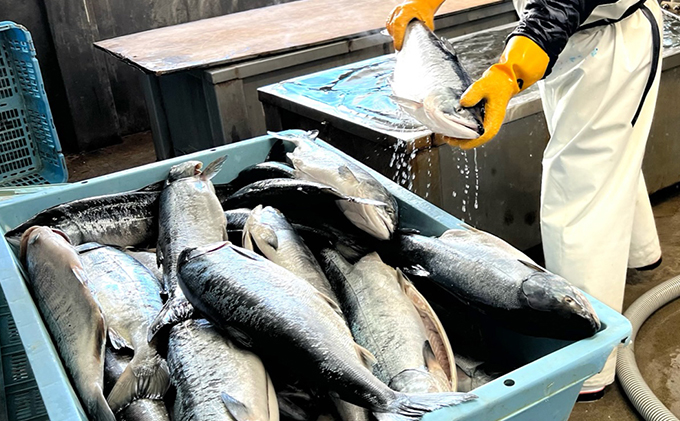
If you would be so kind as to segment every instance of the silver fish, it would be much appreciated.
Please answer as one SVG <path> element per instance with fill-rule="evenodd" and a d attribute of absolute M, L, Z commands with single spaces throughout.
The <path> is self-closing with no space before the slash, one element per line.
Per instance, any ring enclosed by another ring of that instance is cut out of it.
<path fill-rule="evenodd" d="M 279 417 L 277 400 L 273 385 L 260 359 L 254 354 L 238 347 L 220 333 L 206 320 L 188 320 L 171 328 L 168 349 L 168 361 L 171 370 L 172 382 L 178 391 L 174 409 L 174 421 L 215 421 L 222 420 L 237 421 L 246 420 L 277 421 Z"/>
<path fill-rule="evenodd" d="M 90 281 L 89 285 L 90 289 L 99 303 L 106 319 L 109 339 L 114 349 L 134 349 L 134 357 L 108 396 L 107 400 L 113 412 L 117 413 L 138 398 L 159 399 L 163 397 L 169 386 L 169 374 L 167 364 L 159 355 L 155 345 L 147 342 L 149 326 L 162 308 L 160 288 L 154 275 L 135 259 L 116 249 L 93 243 L 88 243 L 77 247 L 81 262 Z"/>
<path fill-rule="evenodd" d="M 155 275 L 161 288 L 161 284 L 163 275 L 162 268 L 158 266 L 157 258 L 155 250 L 151 251 L 140 249 L 132 249 L 128 248 L 123 250 L 126 254 L 132 257 L 143 265 L 151 272 Z"/>
<path fill-rule="evenodd" d="M 120 421 L 170 421 L 169 415 L 163 400 L 151 399 L 137 399 L 119 413 L 118 417 Z M 104 377 L 106 389 L 110 390 L 120 377 L 127 367 L 132 359 L 131 355 L 113 351 L 110 347 L 106 347 L 105 358 Z"/>
<path fill-rule="evenodd" d="M 600 328 L 599 318 L 586 297 L 563 278 L 540 267 L 525 255 L 500 239 L 484 232 L 469 227 L 465 229 L 448 230 L 439 239 L 413 234 L 403 235 L 380 250 L 381 257 L 388 263 L 401 268 L 407 273 L 428 278 L 467 306 L 485 314 L 503 326 L 526 335 L 569 340 L 580 340 L 594 335 Z"/>
<path fill-rule="evenodd" d="M 329 282 L 315 257 L 283 215 L 277 210 L 271 207 L 264 207 L 260 205 L 253 209 L 245 224 L 242 241 L 245 248 L 254 251 L 259 251 L 264 257 L 288 270 L 294 274 L 307 281 L 319 291 L 337 303 L 338 301 Z"/>
<path fill-rule="evenodd" d="M 453 46 L 446 40 L 437 36 L 419 20 L 415 19 L 407 26 L 403 47 L 396 55 L 396 61 L 392 83 L 393 98 L 407 113 L 434 132 L 458 139 L 475 139 L 483 134 L 483 109 L 481 105 L 470 108 L 460 107 L 460 99 L 463 93 L 471 84 L 471 79 L 459 61 Z"/>
<path fill-rule="evenodd" d="M 122 247 L 141 244 L 151 244 L 156 240 L 158 220 L 158 200 L 160 196 L 160 187 L 157 183 L 137 191 L 86 198 L 54 206 L 39 213 L 23 224 L 10 231 L 5 235 L 8 242 L 17 246 L 22 235 L 30 226 L 45 226 L 58 229 L 66 234 L 74 246 L 88 242 L 98 242 L 102 244 L 115 245 Z"/>
<path fill-rule="evenodd" d="M 333 152 L 318 145 L 314 140 L 319 132 L 302 132 L 298 134 L 279 134 L 269 132 L 273 136 L 291 142 L 297 146 L 293 152 L 288 153 L 288 157 L 294 165 L 297 177 L 329 185 L 347 196 L 361 198 L 384 203 L 380 206 L 344 201 L 338 201 L 338 205 L 348 219 L 358 227 L 379 239 L 383 240 L 390 239 L 398 224 L 398 207 L 396 201 L 383 185 L 364 169 Z"/>
<path fill-rule="evenodd" d="M 422 313 L 426 313 L 426 318 L 435 318 L 435 324 L 440 325 L 436 315 L 429 308 L 418 310 L 407 292 L 413 287 L 400 271 L 385 265 L 376 253 L 369 254 L 354 265 L 349 264 L 337 251 L 326 250 L 322 252 L 325 267 L 341 301 L 341 306 L 347 318 L 356 341 L 371 352 L 378 362 L 373 366 L 373 374 L 396 391 L 411 393 L 427 393 L 455 391 L 455 366 L 451 366 L 453 358 L 446 334 L 441 330 L 427 330 L 422 319 Z M 446 371 L 436 357 L 430 341 L 440 343 L 449 350 L 445 357 Z"/>
<path fill-rule="evenodd" d="M 307 281 L 330 300 L 333 300 L 337 305 L 338 301 L 329 282 L 314 256 L 283 215 L 277 210 L 271 207 L 263 207 L 261 205 L 253 209 L 245 224 L 243 235 L 243 243 L 245 248 L 254 251 L 258 250 L 271 261 L 288 270 L 299 277 Z M 340 400 L 335 400 L 334 402 L 343 420 L 358 421 L 369 418 L 366 410 Z"/>
<path fill-rule="evenodd" d="M 90 282 L 83 268 L 77 253 L 63 234 L 46 227 L 36 226 L 27 229 L 22 237 L 20 246 L 21 258 L 25 262 L 29 276 L 28 283 L 45 322 L 55 342 L 60 355 L 89 416 L 96 421 L 115 421 L 115 417 L 103 396 L 103 373 L 106 336 L 106 326 L 104 316 L 98 302 L 87 287 Z"/>
<path fill-rule="evenodd" d="M 177 259 L 181 251 L 186 248 L 199 246 L 227 239 L 227 222 L 213 186 L 210 180 L 219 172 L 227 156 L 214 160 L 201 173 L 202 163 L 197 161 L 189 161 L 173 166 L 170 170 L 166 186 L 161 193 L 159 219 L 159 233 L 157 250 L 158 262 L 163 268 L 163 291 L 171 295 L 150 327 L 149 341 L 164 327 L 189 317 L 194 310 L 185 298 L 181 289 L 177 287 Z"/>
<path fill-rule="evenodd" d="M 355 356 L 359 349 L 366 363 L 374 358 L 353 341 L 338 308 L 307 282 L 275 264 L 250 251 L 233 246 L 229 241 L 183 251 L 179 263 L 180 285 L 191 303 L 218 326 L 227 330 L 242 343 L 248 345 L 266 361 L 285 363 L 286 367 L 293 368 L 302 377 L 334 392 L 342 399 L 371 410 L 380 420 L 415 420 L 436 409 L 475 399 L 475 395 L 451 393 L 419 394 L 406 394 L 393 391 L 374 376 Z"/>

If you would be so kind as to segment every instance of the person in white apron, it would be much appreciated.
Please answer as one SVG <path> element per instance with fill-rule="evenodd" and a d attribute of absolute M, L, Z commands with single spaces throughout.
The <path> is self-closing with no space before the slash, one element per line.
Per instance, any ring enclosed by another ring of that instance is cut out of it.
<path fill-rule="evenodd" d="M 661 252 L 651 207 L 641 168 L 657 97 L 661 68 L 661 39 L 662 13 L 656 0 L 513 0 L 521 21 L 509 36 L 499 63 L 490 67 L 463 95 L 460 104 L 468 108 L 485 99 L 484 134 L 478 139 L 466 141 L 450 139 L 450 143 L 465 149 L 476 147 L 492 139 L 501 127 L 509 100 L 520 91 L 538 82 L 548 127 L 551 137 L 544 153 L 541 193 L 541 232 L 547 269 L 558 274 L 619 312 L 622 308 L 627 267 L 645 269 L 657 267 L 661 260 Z M 408 0 L 395 8 L 386 26 L 394 38 L 396 50 L 401 48 L 406 27 L 413 18 L 420 19 L 433 29 L 434 14 L 444 0 Z M 601 396 L 603 389 L 614 381 L 616 355 L 614 351 L 601 372 L 586 381 L 582 389 L 582 398 Z"/>

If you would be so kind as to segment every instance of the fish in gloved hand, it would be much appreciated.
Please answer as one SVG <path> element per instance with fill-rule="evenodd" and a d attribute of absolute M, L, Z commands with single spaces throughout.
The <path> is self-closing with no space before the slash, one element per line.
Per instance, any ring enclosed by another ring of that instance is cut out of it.
<path fill-rule="evenodd" d="M 321 294 L 305 280 L 252 252 L 224 242 L 183 251 L 178 264 L 180 285 L 195 308 L 244 345 L 252 348 L 266 362 L 284 362 L 302 377 L 336 393 L 341 399 L 372 410 L 379 420 L 417 420 L 430 411 L 476 399 L 476 395 L 455 393 L 411 394 L 395 392 L 375 377 L 366 366 L 374 360 L 370 353 L 355 343 L 336 305 Z M 363 356 L 363 364 L 357 353 Z"/>
<path fill-rule="evenodd" d="M 422 21 L 414 20 L 407 27 L 402 49 L 396 54 L 396 62 L 391 86 L 393 93 L 392 98 L 406 112 L 435 133 L 456 139 L 476 139 L 484 133 L 483 119 L 484 113 L 483 102 L 470 108 L 463 108 L 460 103 L 460 98 L 473 82 L 459 60 L 453 47 L 448 41 L 437 36 Z"/>

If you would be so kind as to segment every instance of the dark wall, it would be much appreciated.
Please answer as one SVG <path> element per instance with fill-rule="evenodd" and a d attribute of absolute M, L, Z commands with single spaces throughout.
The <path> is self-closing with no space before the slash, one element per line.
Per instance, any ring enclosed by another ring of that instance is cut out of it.
<path fill-rule="evenodd" d="M 42 0 L 0 0 L 0 21 L 6 20 L 13 21 L 24 26 L 31 32 L 41 69 L 46 91 L 62 147 L 72 150 L 76 147 L 74 132 L 68 101 L 61 74 L 45 11 Z"/>
<path fill-rule="evenodd" d="M 25 26 L 32 32 L 57 128 L 64 149 L 71 152 L 94 149 L 119 142 L 121 136 L 148 129 L 149 121 L 139 80 L 139 71 L 94 48 L 93 43 L 100 40 L 160 27 L 202 19 L 290 1 L 285 0 L 0 0 L 0 20 L 12 20 Z"/>

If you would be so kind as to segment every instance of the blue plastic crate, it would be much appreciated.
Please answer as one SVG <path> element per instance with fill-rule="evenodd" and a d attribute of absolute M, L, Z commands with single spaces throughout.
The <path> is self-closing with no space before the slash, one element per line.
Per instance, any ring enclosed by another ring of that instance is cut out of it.
<path fill-rule="evenodd" d="M 441 410 L 425 416 L 424 421 L 488 421 L 493 420 L 540 421 L 567 420 L 584 380 L 602 369 L 606 359 L 615 346 L 625 341 L 631 333 L 630 323 L 621 315 L 593 298 L 589 297 L 603 324 L 603 329 L 593 337 L 573 343 L 569 342 L 527 337 L 506 332 L 494 339 L 494 348 L 511 356 L 516 361 L 526 361 L 522 367 L 475 390 L 480 399 L 460 406 Z M 92 179 L 53 190 L 49 189 L 28 195 L 17 196 L 0 203 L 0 234 L 15 227 L 38 212 L 57 204 L 91 196 L 132 190 L 165 179 L 171 166 L 186 160 L 200 160 L 205 164 L 227 153 L 228 159 L 221 172 L 212 180 L 216 183 L 228 182 L 247 166 L 264 161 L 275 139 L 265 136 Z M 5 293 L 51 420 L 55 421 L 87 420 L 65 373 L 63 367 L 25 284 L 23 271 L 13 251 L 3 237 L 0 241 L 0 284 Z M 426 235 L 438 235 L 447 229 L 461 226 L 459 220 L 375 172 L 368 169 L 396 197 L 400 207 L 402 224 L 418 229 Z M 365 168 L 362 164 L 340 153 Z M 333 148 L 323 142 L 324 147 Z"/>
<path fill-rule="evenodd" d="M 68 176 L 65 161 L 54 125 L 31 35 L 24 27 L 8 21 L 0 22 L 0 186 L 25 186 L 29 185 L 66 182 Z"/>

